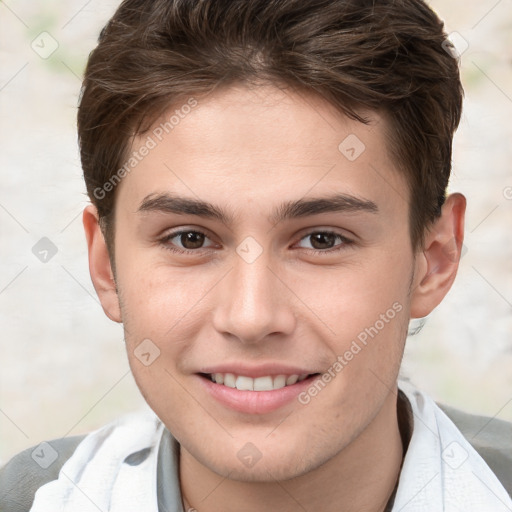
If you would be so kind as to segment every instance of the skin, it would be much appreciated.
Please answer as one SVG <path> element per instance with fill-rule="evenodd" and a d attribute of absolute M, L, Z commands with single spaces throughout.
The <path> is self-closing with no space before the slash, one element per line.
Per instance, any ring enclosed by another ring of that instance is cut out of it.
<path fill-rule="evenodd" d="M 426 234 L 424 247 L 413 252 L 409 234 L 407 184 L 387 152 L 386 120 L 373 111 L 370 126 L 348 119 L 319 97 L 265 86 L 250 88 L 239 85 L 206 96 L 123 180 L 116 191 L 115 234 L 115 280 L 94 205 L 86 207 L 83 218 L 88 245 L 91 277 L 107 316 L 124 324 L 128 357 L 135 378 L 146 400 L 181 445 L 180 480 L 186 504 L 202 512 L 282 510 L 383 511 L 399 474 L 402 452 L 396 413 L 397 378 L 410 318 L 427 316 L 442 300 L 456 275 L 463 236 L 465 198 L 459 194 L 449 196 L 438 219 Z M 259 415 L 236 412 L 213 400 L 202 388 L 195 373 L 204 365 L 235 362 L 292 364 L 325 373 L 365 328 L 370 327 L 397 302 L 402 310 L 306 405 L 294 400 L 274 412 Z M 379 211 L 329 212 L 274 222 L 268 218 L 282 202 L 331 196 L 335 191 L 374 202 Z M 138 210 L 145 197 L 167 193 L 209 202 L 233 214 L 232 224 L 205 217 Z M 182 237 L 160 241 L 176 227 L 205 232 L 204 247 L 185 246 L 195 253 L 176 254 L 168 246 L 184 249 Z M 354 161 L 349 161 L 337 147 L 351 133 L 363 141 L 367 149 Z M 142 365 L 133 352 L 143 339 L 151 339 L 161 354 L 150 366 Z M 256 260 L 248 264 L 235 250 L 250 235 L 263 250 Z M 242 464 L 236 453 L 248 443 L 256 446 L 262 457 L 252 468 Z M 329 229 L 353 241 L 346 244 L 336 237 L 320 246 L 309 235 Z M 140 148 L 147 135 L 137 138 L 132 149 Z"/>

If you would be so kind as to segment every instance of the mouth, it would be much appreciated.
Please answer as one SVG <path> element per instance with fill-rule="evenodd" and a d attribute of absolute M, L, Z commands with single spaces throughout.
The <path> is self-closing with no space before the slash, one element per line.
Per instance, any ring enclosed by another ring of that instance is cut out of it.
<path fill-rule="evenodd" d="M 319 373 L 311 374 L 295 374 L 287 375 L 283 374 L 275 375 L 270 375 L 254 378 L 247 376 L 230 373 L 200 373 L 199 375 L 204 378 L 223 386 L 241 391 L 272 391 L 295 385 L 297 383 L 316 376 L 320 375 Z"/>
<path fill-rule="evenodd" d="M 305 391 L 322 374 L 318 373 L 308 374 L 294 374 L 262 375 L 254 378 L 244 375 L 239 375 L 232 373 L 197 373 L 196 377 L 206 393 L 218 403 L 229 410 L 244 414 L 259 415 L 270 413 L 286 406 L 292 406 L 297 400 L 301 392 Z"/>

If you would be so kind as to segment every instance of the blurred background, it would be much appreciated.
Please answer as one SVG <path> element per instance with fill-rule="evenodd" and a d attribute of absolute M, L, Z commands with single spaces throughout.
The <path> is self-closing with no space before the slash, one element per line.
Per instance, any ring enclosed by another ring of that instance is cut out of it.
<path fill-rule="evenodd" d="M 0 3 L 0 465 L 20 450 L 53 438 L 89 432 L 124 413 L 141 407 L 144 403 L 129 371 L 121 327 L 108 320 L 101 309 L 90 280 L 81 213 L 88 202 L 81 173 L 76 137 L 76 109 L 83 70 L 89 53 L 94 47 L 100 30 L 119 4 L 119 0 L 8 0 Z M 458 278 L 442 305 L 431 315 L 422 331 L 408 340 L 402 373 L 435 399 L 467 411 L 512 420 L 512 4 L 512 0 L 469 2 L 465 0 L 437 0 L 429 2 L 443 19 L 461 56 L 461 70 L 466 93 L 464 116 L 455 140 L 453 179 L 449 191 L 460 191 L 468 198 L 465 247 Z"/>

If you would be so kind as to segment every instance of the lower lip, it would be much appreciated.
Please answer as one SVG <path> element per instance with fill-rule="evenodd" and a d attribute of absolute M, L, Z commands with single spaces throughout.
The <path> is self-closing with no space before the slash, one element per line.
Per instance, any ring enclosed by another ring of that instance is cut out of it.
<path fill-rule="evenodd" d="M 210 395 L 223 405 L 239 412 L 253 414 L 262 414 L 269 413 L 276 410 L 293 401 L 304 390 L 308 388 L 319 375 L 314 375 L 292 385 L 275 390 L 265 391 L 252 391 L 240 390 L 216 383 L 200 375 L 196 375 L 202 385 Z"/>

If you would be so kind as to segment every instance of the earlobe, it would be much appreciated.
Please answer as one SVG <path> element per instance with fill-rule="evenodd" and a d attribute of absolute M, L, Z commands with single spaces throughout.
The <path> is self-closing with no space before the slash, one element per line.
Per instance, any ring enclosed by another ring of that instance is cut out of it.
<path fill-rule="evenodd" d="M 466 198 L 461 194 L 457 193 L 449 196 L 443 206 L 441 215 L 434 223 L 426 235 L 424 247 L 422 253 L 418 255 L 415 272 L 415 277 L 411 294 L 411 318 L 421 318 L 427 316 L 442 300 L 451 288 L 457 272 L 462 251 L 464 234 L 464 220 L 466 205 Z"/>
<path fill-rule="evenodd" d="M 107 246 L 99 224 L 99 219 L 96 207 L 91 204 L 84 209 L 83 216 L 83 223 L 88 247 L 89 267 L 91 277 L 94 287 L 99 298 L 105 314 L 112 320 L 119 323 L 122 321 L 116 285 L 110 262 Z"/>

